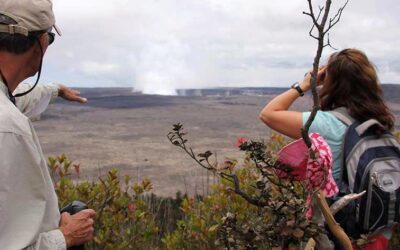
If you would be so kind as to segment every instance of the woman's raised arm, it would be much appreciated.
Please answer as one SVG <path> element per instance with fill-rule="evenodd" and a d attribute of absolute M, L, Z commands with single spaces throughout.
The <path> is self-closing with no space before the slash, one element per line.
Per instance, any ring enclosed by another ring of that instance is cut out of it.
<path fill-rule="evenodd" d="M 311 74 L 307 73 L 303 81 L 297 86 L 301 89 L 296 89 L 295 85 L 290 89 L 272 99 L 263 109 L 260 114 L 260 119 L 269 127 L 277 131 L 278 132 L 295 139 L 301 138 L 301 129 L 303 124 L 302 119 L 302 112 L 289 111 L 289 109 L 295 100 L 303 93 L 309 90 L 310 86 Z"/>

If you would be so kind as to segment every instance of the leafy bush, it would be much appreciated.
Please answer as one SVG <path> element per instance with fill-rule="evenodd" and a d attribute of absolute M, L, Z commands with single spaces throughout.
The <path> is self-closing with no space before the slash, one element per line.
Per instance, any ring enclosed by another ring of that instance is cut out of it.
<path fill-rule="evenodd" d="M 294 212 L 289 220 L 289 214 L 283 213 L 275 216 L 269 208 L 260 208 L 251 204 L 235 193 L 232 189 L 232 183 L 225 181 L 221 183 L 213 186 L 211 194 L 201 199 L 191 198 L 186 198 L 183 202 L 181 208 L 184 213 L 184 217 L 178 221 L 178 229 L 165 237 L 163 241 L 168 249 L 270 249 L 279 245 L 279 240 L 284 241 L 289 238 L 287 241 L 287 246 L 294 246 L 307 239 L 311 235 L 305 235 L 304 231 L 296 226 L 298 221 L 302 220 L 306 217 L 296 218 Z M 257 183 L 257 176 L 249 161 L 247 161 L 244 167 L 236 172 L 241 184 L 242 189 L 255 193 L 256 192 L 253 186 Z M 318 231 L 317 226 L 312 227 L 304 219 L 302 227 L 307 229 L 309 234 L 313 230 Z M 273 195 L 278 195 L 276 191 Z"/>
<path fill-rule="evenodd" d="M 55 185 L 55 189 L 59 198 L 60 208 L 75 200 L 81 200 L 97 212 L 95 227 L 95 238 L 92 243 L 87 244 L 87 249 L 153 249 L 159 247 L 158 232 L 158 228 L 155 222 L 155 215 L 150 210 L 144 198 L 144 194 L 150 191 L 152 187 L 150 181 L 144 179 L 141 183 L 131 184 L 130 177 L 126 176 L 121 180 L 116 169 L 110 171 L 105 178 L 101 178 L 97 181 L 72 181 L 73 174 L 71 167 L 75 169 L 75 174 L 79 175 L 80 169 L 79 165 L 74 165 L 63 155 L 56 158 L 49 158 L 49 166 Z"/>
<path fill-rule="evenodd" d="M 247 221 L 250 221 L 254 214 L 258 213 L 258 208 L 250 204 L 227 188 L 230 184 L 226 183 L 219 183 L 221 184 L 212 185 L 210 194 L 204 197 L 187 197 L 182 201 L 181 209 L 184 215 L 182 219 L 177 222 L 177 229 L 173 232 L 167 235 L 163 240 L 167 249 L 216 249 L 223 244 L 217 240 L 220 238 L 221 228 L 226 220 L 225 216 L 229 213 L 235 214 L 239 224 L 243 224 Z M 243 169 L 239 175 L 241 182 L 245 182 L 245 180 L 254 179 L 251 172 L 247 169 Z"/>
<path fill-rule="evenodd" d="M 95 239 L 87 245 L 87 249 L 269 249 L 278 246 L 283 246 L 290 249 L 298 249 L 300 244 L 312 236 L 320 232 L 321 228 L 304 217 L 305 195 L 301 187 L 295 183 L 281 183 L 276 179 L 271 179 L 284 186 L 272 184 L 265 186 L 265 181 L 253 159 L 254 155 L 247 152 L 243 160 L 229 159 L 219 166 L 227 175 L 235 174 L 241 190 L 251 198 L 270 197 L 268 206 L 263 207 L 255 206 L 235 192 L 235 183 L 230 179 L 221 178 L 220 183 L 210 186 L 209 195 L 192 197 L 178 193 L 175 198 L 161 198 L 151 193 L 152 187 L 150 180 L 144 180 L 139 183 L 132 183 L 130 176 L 120 176 L 115 168 L 94 182 L 80 179 L 81 167 L 67 159 L 64 155 L 49 158 L 48 164 L 61 207 L 74 200 L 80 200 L 86 203 L 97 212 L 95 228 Z M 269 141 L 263 142 L 267 149 L 265 153 L 273 160 L 276 151 L 288 142 L 281 135 L 273 134 Z M 392 249 L 399 249 L 399 235 L 393 238 Z M 254 146 L 250 141 L 242 140 L 241 145 Z M 200 154 L 204 162 L 209 153 Z M 288 191 L 288 187 L 296 192 Z"/>
<path fill-rule="evenodd" d="M 276 160 L 276 151 L 288 142 L 280 135 L 274 133 L 269 141 L 252 141 L 240 138 L 237 145 L 242 150 L 246 152 L 246 157 L 242 166 L 237 167 L 237 161 L 233 159 L 228 159 L 223 166 L 216 162 L 211 162 L 210 157 L 212 153 L 208 151 L 196 155 L 188 143 L 182 124 L 178 123 L 174 125 L 168 137 L 172 144 L 182 149 L 202 167 L 220 176 L 223 184 L 212 194 L 216 199 L 217 205 L 227 209 L 219 214 L 218 220 L 214 219 L 215 225 L 204 225 L 214 229 L 218 227 L 218 233 L 215 237 L 218 248 L 237 249 L 270 249 L 274 247 L 284 247 L 297 246 L 322 232 L 322 228 L 312 221 L 307 219 L 305 215 L 308 208 L 307 199 L 309 193 L 302 183 L 289 179 L 284 180 L 277 175 L 278 171 L 288 168 Z M 185 245 L 190 239 L 182 238 L 182 235 L 189 235 L 184 230 L 191 230 L 192 216 L 187 221 L 189 225 L 184 224 L 180 233 L 175 236 L 171 249 L 177 246 L 176 242 L 180 240 Z M 194 207 L 197 213 L 206 218 L 202 206 L 212 207 L 215 203 L 207 204 L 213 200 L 206 200 Z M 219 203 L 224 198 L 217 196 L 225 194 L 225 189 L 229 191 L 227 204 Z M 204 238 L 208 233 L 203 230 L 199 232 Z M 234 209 L 236 204 L 245 209 L 241 210 Z M 214 248 L 209 244 L 204 249 Z M 203 219 L 195 216 L 195 221 Z"/>
<path fill-rule="evenodd" d="M 221 183 L 210 186 L 209 196 L 201 197 L 188 197 L 179 193 L 175 199 L 164 199 L 149 193 L 151 189 L 151 183 L 147 180 L 135 184 L 131 183 L 129 176 L 120 177 L 117 170 L 112 170 L 104 177 L 96 181 L 80 180 L 79 175 L 82 170 L 79 165 L 74 164 L 63 155 L 55 158 L 49 157 L 49 166 L 61 207 L 74 200 L 80 200 L 86 203 L 97 212 L 94 241 L 87 244 L 87 249 L 222 249 L 226 247 L 233 249 L 270 249 L 275 241 L 282 236 L 297 235 L 291 243 L 298 243 L 303 236 L 303 232 L 296 230 L 294 221 L 289 221 L 288 225 L 283 225 L 286 231 L 281 236 L 280 231 L 272 230 L 282 218 L 272 218 L 270 210 L 260 208 L 249 203 L 241 197 L 235 194 L 233 185 L 230 181 L 222 179 Z M 244 159 L 242 166 L 238 167 L 238 161 L 234 159 L 227 159 L 223 166 L 229 171 L 233 171 L 238 177 L 242 189 L 251 194 L 257 195 L 258 189 L 256 188 L 259 176 L 258 171 L 248 155 Z M 283 137 L 275 135 L 270 145 L 285 144 Z M 279 195 L 275 190 L 276 198 Z"/>

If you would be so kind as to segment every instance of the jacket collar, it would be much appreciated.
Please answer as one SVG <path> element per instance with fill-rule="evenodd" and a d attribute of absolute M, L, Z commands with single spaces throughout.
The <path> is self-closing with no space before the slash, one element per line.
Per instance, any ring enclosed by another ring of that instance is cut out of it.
<path fill-rule="evenodd" d="M 0 92 L 1 92 L 8 97 L 8 89 L 4 82 L 3 81 L 1 77 L 0 78 Z"/>

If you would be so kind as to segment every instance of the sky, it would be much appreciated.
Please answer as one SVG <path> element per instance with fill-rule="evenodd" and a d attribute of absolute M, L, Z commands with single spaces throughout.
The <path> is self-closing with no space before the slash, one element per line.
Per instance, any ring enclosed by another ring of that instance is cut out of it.
<path fill-rule="evenodd" d="M 304 73 L 310 69 L 316 52 L 317 42 L 308 35 L 312 23 L 310 18 L 301 12 L 309 10 L 307 0 L 113 0 L 53 0 L 57 24 L 62 31 L 62 37 L 56 37 L 56 42 L 47 50 L 41 81 L 62 83 L 75 87 L 128 87 L 149 94 L 174 94 L 176 89 L 185 88 L 228 87 L 286 87 L 297 81 L 301 81 Z M 386 83 L 400 83 L 400 34 L 398 27 L 400 23 L 400 5 L 397 0 L 350 0 L 339 23 L 329 32 L 332 45 L 338 49 L 343 49 L 348 47 L 362 49 L 376 65 L 381 82 Z M 332 6 L 332 15 L 346 1 L 334 0 Z M 326 47 L 323 54 L 322 63 L 334 50 Z M 316 8 L 326 1 L 320 0 L 313 0 Z"/>

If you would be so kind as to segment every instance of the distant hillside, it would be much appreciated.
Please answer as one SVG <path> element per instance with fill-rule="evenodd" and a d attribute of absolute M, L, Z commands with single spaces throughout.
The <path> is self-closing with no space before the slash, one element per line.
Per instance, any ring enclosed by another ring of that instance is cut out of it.
<path fill-rule="evenodd" d="M 288 89 L 288 88 L 263 87 L 250 87 L 248 88 L 216 88 L 194 89 L 178 89 L 176 93 L 180 96 L 242 96 L 246 95 L 249 96 L 276 95 Z M 400 102 L 400 84 L 381 84 L 384 92 L 385 100 L 398 103 Z"/>
<path fill-rule="evenodd" d="M 275 95 L 279 94 L 288 89 L 289 88 L 275 87 L 258 87 L 236 88 L 225 88 L 215 88 L 193 89 L 177 89 L 177 95 L 180 96 L 192 97 L 195 96 L 201 97 L 202 96 L 219 96 L 223 97 L 234 96 L 252 96 Z M 143 95 L 139 92 L 137 92 L 130 88 L 79 88 L 82 95 L 87 97 L 90 99 L 101 97 L 134 96 Z M 391 102 L 400 103 L 400 84 L 381 84 L 384 92 L 385 100 Z"/>
<path fill-rule="evenodd" d="M 226 88 L 215 88 L 193 89 L 178 89 L 176 93 L 180 96 L 226 96 L 224 97 L 231 96 L 252 96 L 273 95 L 278 94 L 286 90 L 287 88 L 262 87 L 258 87 L 236 88 L 230 88 L 224 87 Z"/>
<path fill-rule="evenodd" d="M 383 89 L 385 98 L 385 100 L 397 103 L 400 103 L 400 84 L 384 84 L 382 85 Z"/>

